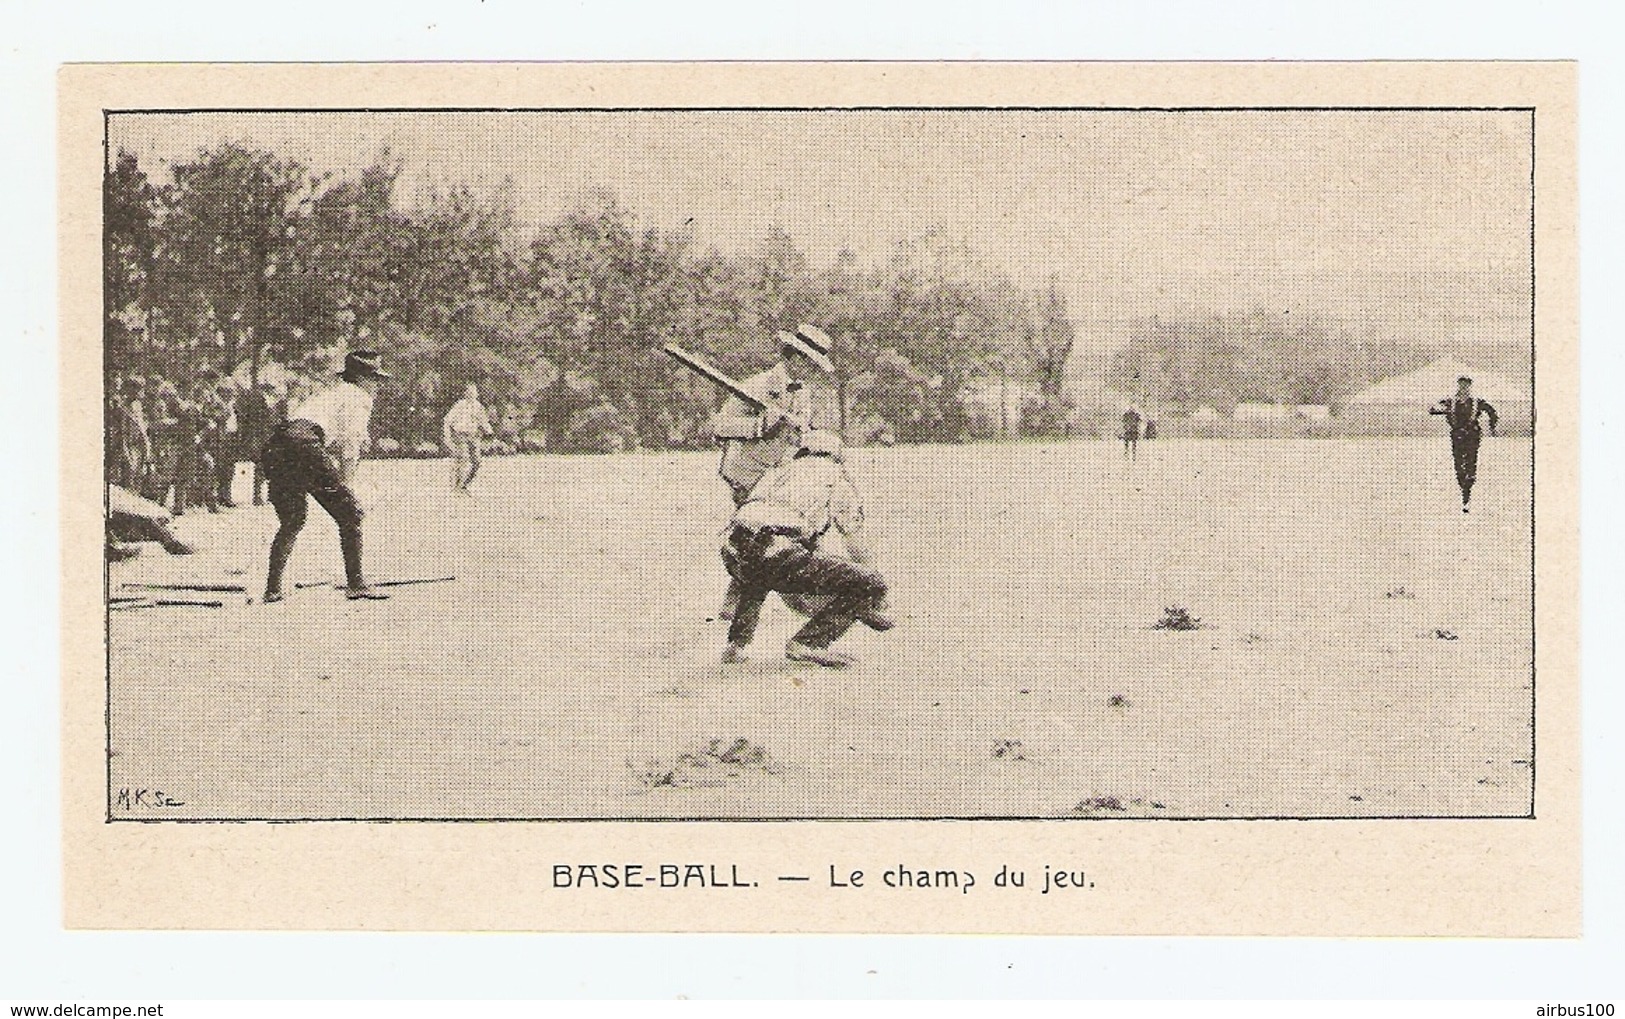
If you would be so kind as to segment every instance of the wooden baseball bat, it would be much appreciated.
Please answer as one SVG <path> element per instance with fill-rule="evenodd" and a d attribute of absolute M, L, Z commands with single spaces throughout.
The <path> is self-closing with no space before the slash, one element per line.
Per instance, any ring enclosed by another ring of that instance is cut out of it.
<path fill-rule="evenodd" d="M 698 356 L 691 353 L 674 343 L 668 343 L 663 348 L 664 352 L 689 368 L 740 399 L 759 411 L 768 408 L 769 404 L 761 398 L 751 393 L 735 380 Z"/>
<path fill-rule="evenodd" d="M 456 581 L 456 576 L 442 576 L 440 577 L 393 579 L 371 582 L 370 587 L 391 587 Z M 331 586 L 336 589 L 344 589 L 346 585 L 341 582 L 319 581 L 301 581 L 294 584 L 295 589 L 302 589 Z"/>
<path fill-rule="evenodd" d="M 140 583 L 126 582 L 121 586 L 132 589 L 193 592 L 206 593 L 245 593 L 246 589 L 243 585 L 225 584 L 178 584 Z"/>

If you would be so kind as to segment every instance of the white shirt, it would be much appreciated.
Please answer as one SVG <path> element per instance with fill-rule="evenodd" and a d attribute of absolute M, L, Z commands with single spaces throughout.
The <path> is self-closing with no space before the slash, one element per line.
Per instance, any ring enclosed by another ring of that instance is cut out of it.
<path fill-rule="evenodd" d="M 300 419 L 312 422 L 322 428 L 327 446 L 336 451 L 344 462 L 354 465 L 368 445 L 370 417 L 374 401 L 373 395 L 354 383 L 343 381 L 336 385 L 307 399 L 290 413 L 290 419 Z"/>
<path fill-rule="evenodd" d="M 765 413 L 771 413 L 773 421 L 777 421 L 777 413 L 759 411 L 738 397 L 731 394 L 713 420 L 713 431 L 718 439 L 726 443 L 719 474 L 734 487 L 750 490 L 765 472 L 785 461 L 795 450 L 799 442 L 799 428 L 786 425 L 770 436 L 765 434 L 769 427 Z M 741 381 L 740 386 L 772 407 L 781 408 L 793 415 L 804 417 L 809 413 L 809 397 L 807 388 L 791 390 L 791 376 L 782 360 L 767 370 Z"/>
<path fill-rule="evenodd" d="M 475 438 L 490 433 L 492 429 L 487 412 L 482 403 L 476 398 L 464 397 L 455 404 L 448 413 L 443 422 L 443 431 L 448 437 Z"/>
<path fill-rule="evenodd" d="M 843 466 L 832 458 L 823 456 L 797 457 L 767 472 L 752 491 L 750 499 L 735 513 L 734 522 L 748 528 L 775 527 L 793 529 L 803 537 L 814 538 L 833 528 L 853 542 L 860 541 L 864 515 L 858 494 Z"/>

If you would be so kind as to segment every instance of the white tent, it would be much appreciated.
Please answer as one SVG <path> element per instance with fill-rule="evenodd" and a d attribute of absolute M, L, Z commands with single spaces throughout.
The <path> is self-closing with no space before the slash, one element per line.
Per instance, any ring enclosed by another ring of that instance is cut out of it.
<path fill-rule="evenodd" d="M 1532 406 L 1528 385 L 1494 372 L 1478 370 L 1451 356 L 1445 356 L 1417 370 L 1382 381 L 1344 400 L 1343 418 L 1354 432 L 1373 434 L 1427 434 L 1437 430 L 1435 421 L 1429 419 L 1426 412 L 1433 404 L 1456 393 L 1458 377 L 1467 376 L 1473 379 L 1473 394 L 1493 405 L 1501 416 L 1502 430 L 1509 433 L 1527 433 L 1532 421 Z"/>
<path fill-rule="evenodd" d="M 1410 373 L 1386 379 L 1350 397 L 1345 404 L 1350 407 L 1408 406 L 1424 410 L 1429 406 L 1455 393 L 1459 376 L 1467 376 L 1473 378 L 1473 395 L 1490 402 L 1498 408 L 1504 403 L 1510 405 L 1527 404 L 1530 398 L 1528 386 L 1494 373 L 1475 370 L 1454 357 L 1446 356 Z"/>

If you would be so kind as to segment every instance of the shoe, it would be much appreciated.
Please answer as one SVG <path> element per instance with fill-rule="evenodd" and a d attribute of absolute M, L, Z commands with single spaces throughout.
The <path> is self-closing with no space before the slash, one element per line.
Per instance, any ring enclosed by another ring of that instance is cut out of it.
<path fill-rule="evenodd" d="M 350 600 L 386 600 L 391 597 L 388 592 L 372 587 L 362 587 L 358 588 L 347 588 L 345 597 Z"/>
<path fill-rule="evenodd" d="M 792 639 L 786 646 L 786 656 L 789 660 L 814 664 L 828 668 L 845 668 L 853 664 L 854 660 L 851 656 L 824 648 L 815 648 Z"/>
<path fill-rule="evenodd" d="M 267 590 L 262 599 L 262 604 L 272 604 L 280 602 L 284 600 L 286 596 L 284 592 L 280 591 L 273 591 Z"/>
<path fill-rule="evenodd" d="M 890 611 L 890 607 L 884 601 L 856 615 L 857 620 L 876 632 L 887 632 L 896 625 L 896 621 Z"/>
<path fill-rule="evenodd" d="M 721 660 L 723 664 L 731 664 L 743 662 L 747 660 L 742 647 L 730 643 L 722 654 Z"/>

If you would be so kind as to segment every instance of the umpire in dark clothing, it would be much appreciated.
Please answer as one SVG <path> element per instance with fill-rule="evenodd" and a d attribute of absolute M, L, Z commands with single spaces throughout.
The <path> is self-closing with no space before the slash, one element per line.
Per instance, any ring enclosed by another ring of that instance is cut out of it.
<path fill-rule="evenodd" d="M 264 601 L 269 604 L 283 600 L 283 575 L 295 541 L 306 520 L 309 496 L 314 498 L 337 524 L 347 583 L 347 596 L 352 599 L 384 599 L 388 594 L 366 586 L 362 569 L 362 507 L 350 484 L 366 444 L 373 403 L 380 381 L 391 377 L 379 368 L 379 355 L 369 350 L 349 353 L 338 384 L 307 399 L 291 412 L 288 420 L 275 430 L 261 457 L 269 485 L 269 497 L 279 519 L 279 529 L 272 541 Z"/>
<path fill-rule="evenodd" d="M 1479 418 L 1485 415 L 1489 418 L 1490 435 L 1495 436 L 1498 425 L 1498 413 L 1488 402 L 1474 397 L 1471 392 L 1472 379 L 1464 375 L 1458 379 L 1458 390 L 1454 396 L 1443 399 L 1429 409 L 1429 414 L 1446 416 L 1449 426 L 1455 471 L 1462 498 L 1462 513 L 1468 513 L 1472 489 L 1476 481 L 1478 455 L 1482 434 Z"/>

